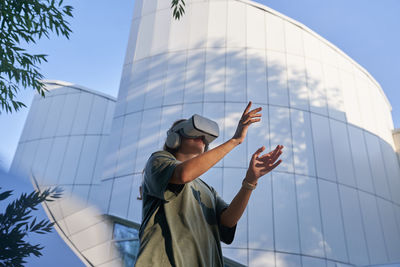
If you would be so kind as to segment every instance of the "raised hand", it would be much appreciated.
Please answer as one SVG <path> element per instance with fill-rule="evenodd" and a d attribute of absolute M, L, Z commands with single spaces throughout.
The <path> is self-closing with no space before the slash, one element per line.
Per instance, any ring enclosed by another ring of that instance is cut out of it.
<path fill-rule="evenodd" d="M 252 184 L 256 184 L 258 179 L 264 175 L 271 171 L 280 164 L 283 160 L 277 160 L 282 153 L 283 145 L 278 145 L 274 150 L 266 154 L 259 156 L 265 149 L 264 145 L 256 151 L 253 155 L 250 162 L 249 167 L 246 174 L 246 181 Z"/>
<path fill-rule="evenodd" d="M 237 141 L 239 145 L 241 143 L 242 143 L 247 134 L 248 128 L 252 123 L 259 122 L 262 115 L 259 112 L 263 109 L 260 107 L 249 111 L 252 104 L 251 100 L 249 102 L 243 113 L 241 118 L 239 122 L 235 133 L 232 139 Z"/>

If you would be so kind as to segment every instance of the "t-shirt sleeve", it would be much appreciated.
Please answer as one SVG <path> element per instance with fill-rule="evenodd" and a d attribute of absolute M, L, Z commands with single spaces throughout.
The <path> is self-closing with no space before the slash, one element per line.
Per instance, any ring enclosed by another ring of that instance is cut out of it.
<path fill-rule="evenodd" d="M 222 225 L 220 221 L 220 217 L 223 211 L 228 208 L 229 205 L 221 198 L 215 190 L 213 190 L 215 196 L 216 202 L 216 211 L 218 223 L 220 234 L 221 241 L 227 244 L 231 244 L 233 241 L 235 234 L 236 229 L 236 225 L 230 228 Z"/>
<path fill-rule="evenodd" d="M 148 161 L 146 165 L 144 178 L 144 182 L 147 193 L 152 196 L 158 198 L 162 200 L 169 200 L 165 198 L 165 192 L 167 188 L 175 167 L 181 163 L 181 162 L 175 159 L 172 154 L 162 151 L 152 154 Z"/>

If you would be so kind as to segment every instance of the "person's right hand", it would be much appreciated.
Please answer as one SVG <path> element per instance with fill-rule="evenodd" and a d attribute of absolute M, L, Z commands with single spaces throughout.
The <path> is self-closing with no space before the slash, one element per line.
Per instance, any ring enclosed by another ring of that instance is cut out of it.
<path fill-rule="evenodd" d="M 247 134 L 248 128 L 251 124 L 255 122 L 259 122 L 262 115 L 259 112 L 263 109 L 260 107 L 249 111 L 252 104 L 250 100 L 246 108 L 243 113 L 241 118 L 239 122 L 235 133 L 232 139 L 239 143 L 238 144 L 242 143 Z"/>

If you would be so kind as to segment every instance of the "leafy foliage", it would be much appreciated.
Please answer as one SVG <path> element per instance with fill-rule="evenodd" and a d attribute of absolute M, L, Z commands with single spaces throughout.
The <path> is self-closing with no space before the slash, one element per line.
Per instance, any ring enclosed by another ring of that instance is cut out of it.
<path fill-rule="evenodd" d="M 171 5 L 171 9 L 173 9 L 173 17 L 177 20 L 178 20 L 182 17 L 185 12 L 184 7 L 185 9 L 185 4 L 184 0 L 172 0 Z"/>
<path fill-rule="evenodd" d="M 59 187 L 51 188 L 41 191 L 34 191 L 28 195 L 25 193 L 21 194 L 18 199 L 15 200 L 8 205 L 4 213 L 0 213 L 0 266 L 23 266 L 24 260 L 22 259 L 32 254 L 38 257 L 42 255 L 40 251 L 44 248 L 38 244 L 34 245 L 30 244 L 23 239 L 31 233 L 44 234 L 52 230 L 53 223 L 46 219 L 40 221 L 36 221 L 36 217 L 31 220 L 32 216 L 30 211 L 39 209 L 35 207 L 44 201 L 53 201 L 56 199 L 61 197 L 62 191 Z M 12 191 L 0 192 L 0 202 L 12 195 Z"/>
<path fill-rule="evenodd" d="M 41 81 L 44 76 L 40 73 L 38 65 L 44 61 L 47 62 L 47 55 L 43 54 L 30 54 L 24 49 L 20 47 L 21 40 L 27 44 L 34 43 L 43 36 L 49 37 L 50 32 L 54 32 L 58 35 L 64 36 L 68 39 L 71 32 L 69 24 L 65 19 L 67 16 L 72 17 L 72 7 L 67 5 L 63 5 L 63 0 L 0 0 L 0 95 L 1 109 L 7 112 L 18 111 L 22 106 L 26 107 L 24 103 L 16 100 L 15 97 L 21 86 L 25 88 L 31 87 L 44 97 L 45 91 L 44 85 Z"/>

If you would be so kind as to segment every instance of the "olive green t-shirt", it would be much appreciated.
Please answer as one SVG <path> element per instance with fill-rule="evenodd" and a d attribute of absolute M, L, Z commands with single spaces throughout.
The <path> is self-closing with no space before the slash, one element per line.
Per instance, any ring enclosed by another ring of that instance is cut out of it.
<path fill-rule="evenodd" d="M 218 195 L 214 189 L 199 178 L 184 185 L 168 184 L 176 166 L 181 163 L 171 153 L 164 151 L 153 152 L 146 165 L 143 184 L 143 199 L 142 222 L 139 233 L 140 241 L 140 246 L 137 258 L 136 265 L 140 267 L 145 266 L 203 266 L 207 267 L 214 266 L 223 266 L 223 259 L 220 241 L 230 244 L 233 240 L 236 227 L 230 228 L 225 227 L 220 224 L 220 214 L 229 206 Z"/>

